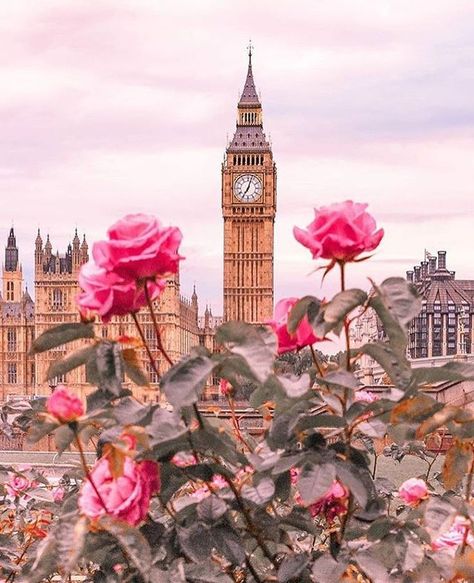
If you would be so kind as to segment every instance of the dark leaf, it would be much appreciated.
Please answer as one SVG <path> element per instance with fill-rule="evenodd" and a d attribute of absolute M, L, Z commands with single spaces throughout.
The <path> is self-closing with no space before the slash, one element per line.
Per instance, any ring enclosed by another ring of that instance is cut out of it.
<path fill-rule="evenodd" d="M 211 495 L 198 503 L 197 508 L 197 512 L 199 517 L 206 522 L 212 524 L 220 518 L 226 513 L 227 509 L 227 505 L 224 500 L 215 495 Z"/>
<path fill-rule="evenodd" d="M 86 367 L 86 376 L 89 383 L 97 385 L 103 391 L 105 391 L 117 396 L 121 395 L 122 389 L 122 380 L 124 372 L 124 366 L 120 347 L 118 343 L 109 341 L 102 341 L 95 346 L 95 353 L 88 361 Z"/>
<path fill-rule="evenodd" d="M 336 476 L 335 467 L 331 464 L 324 463 L 320 465 L 309 464 L 305 465 L 297 483 L 297 488 L 301 496 L 303 501 L 306 505 L 310 505 L 323 496 L 331 487 Z"/>
<path fill-rule="evenodd" d="M 75 435 L 74 431 L 71 429 L 69 425 L 65 424 L 58 427 L 54 433 L 54 437 L 55 443 L 59 453 L 63 453 L 71 444 L 74 441 Z"/>
<path fill-rule="evenodd" d="M 289 334 L 294 334 L 296 331 L 301 321 L 307 314 L 310 309 L 311 315 L 310 320 L 314 319 L 319 311 L 321 303 L 320 300 L 312 296 L 305 296 L 296 303 L 291 310 L 288 317 L 287 327 Z"/>
<path fill-rule="evenodd" d="M 258 505 L 263 505 L 268 503 L 272 498 L 275 492 L 275 484 L 271 478 L 265 477 L 257 485 L 253 487 L 246 484 L 242 487 L 241 492 L 242 496 L 246 499 Z"/>
<path fill-rule="evenodd" d="M 152 561 L 152 555 L 150 547 L 146 539 L 140 531 L 124 522 L 114 520 L 108 517 L 104 517 L 100 519 L 100 525 L 116 539 L 123 550 L 126 556 L 133 564 L 145 582 L 150 581 L 150 576 Z"/>
<path fill-rule="evenodd" d="M 139 386 L 149 386 L 149 380 L 147 376 L 140 366 L 136 351 L 133 349 L 123 349 L 122 352 L 125 373 L 130 379 L 134 383 Z"/>
<path fill-rule="evenodd" d="M 375 342 L 364 345 L 356 350 L 360 353 L 366 354 L 379 363 L 385 371 L 394 385 L 400 388 L 406 388 L 410 382 L 412 373 L 410 365 L 405 356 L 395 352 L 388 343 Z"/>
<path fill-rule="evenodd" d="M 88 360 L 94 352 L 94 346 L 87 346 L 74 352 L 63 359 L 54 361 L 48 369 L 46 377 L 48 380 L 63 375 L 76 368 L 87 363 Z"/>
<path fill-rule="evenodd" d="M 196 355 L 181 361 L 170 369 L 166 373 L 162 378 L 161 386 L 168 400 L 174 407 L 179 408 L 192 405 L 197 402 L 209 376 L 217 365 L 211 359 L 203 355 Z"/>
<path fill-rule="evenodd" d="M 330 302 L 322 307 L 319 313 L 314 320 L 309 319 L 317 336 L 322 338 L 332 331 L 336 333 L 340 333 L 345 317 L 349 315 L 355 308 L 364 304 L 367 299 L 367 294 L 361 290 L 355 289 L 350 289 L 337 293 Z"/>
<path fill-rule="evenodd" d="M 197 523 L 188 528 L 177 527 L 177 531 L 179 542 L 183 551 L 192 561 L 197 562 L 203 561 L 211 555 L 213 547 L 213 542 L 211 538 L 211 531 L 209 527 L 202 523 Z"/>
<path fill-rule="evenodd" d="M 291 581 L 300 581 L 299 577 L 303 572 L 308 564 L 310 558 L 304 553 L 300 553 L 302 554 L 287 555 L 283 560 L 279 568 L 277 576 L 279 583 L 287 583 Z"/>
<path fill-rule="evenodd" d="M 67 575 L 74 567 L 81 556 L 88 530 L 88 519 L 75 514 L 68 514 L 61 517 L 54 531 L 54 535 L 56 540 L 56 546 L 58 553 L 58 557 L 60 565 Z"/>
<path fill-rule="evenodd" d="M 277 352 L 277 340 L 275 335 L 271 329 L 266 327 L 259 327 L 241 322 L 229 322 L 217 328 L 216 335 L 216 340 L 219 344 L 223 345 L 231 352 L 243 357 L 256 377 L 260 382 L 264 382 L 272 372 L 274 358 Z"/>
<path fill-rule="evenodd" d="M 31 350 L 32 354 L 40 353 L 53 348 L 57 347 L 75 340 L 95 337 L 93 325 L 91 324 L 77 323 L 65 323 L 45 331 L 34 341 Z"/>
<path fill-rule="evenodd" d="M 464 477 L 468 472 L 473 460 L 472 442 L 464 442 L 456 440 L 447 452 L 445 458 L 442 471 L 443 480 L 444 484 L 447 489 L 456 489 L 462 481 Z"/>
<path fill-rule="evenodd" d="M 339 581 L 346 570 L 348 565 L 347 559 L 341 557 L 337 562 L 328 552 L 315 560 L 313 564 L 312 573 L 316 583 L 334 583 Z"/>

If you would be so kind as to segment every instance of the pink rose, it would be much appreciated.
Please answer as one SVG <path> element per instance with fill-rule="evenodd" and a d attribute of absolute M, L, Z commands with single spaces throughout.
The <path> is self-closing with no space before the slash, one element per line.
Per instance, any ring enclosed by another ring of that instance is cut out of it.
<path fill-rule="evenodd" d="M 148 512 L 151 496 L 160 490 L 160 481 L 158 464 L 153 461 L 147 461 L 136 462 L 127 456 L 124 461 L 123 475 L 118 478 L 113 478 L 107 458 L 99 459 L 91 471 L 91 478 L 100 496 L 100 500 L 91 483 L 87 480 L 83 484 L 79 499 L 79 506 L 83 514 L 94 519 L 98 518 L 106 514 L 126 522 L 132 525 L 136 525 L 144 520 Z"/>
<path fill-rule="evenodd" d="M 135 280 L 123 278 L 114 273 L 109 272 L 90 261 L 81 267 L 79 275 L 79 284 L 83 291 L 77 296 L 77 303 L 81 309 L 97 312 L 105 323 L 109 321 L 112 316 L 120 316 L 136 312 L 147 303 L 143 287 L 139 286 Z M 156 299 L 165 287 L 165 281 L 146 281 L 151 299 Z"/>
<path fill-rule="evenodd" d="M 463 517 L 457 515 L 451 528 L 446 532 L 437 537 L 432 543 L 432 549 L 436 551 L 441 550 L 449 551 L 454 555 L 457 549 L 463 542 L 464 538 L 466 535 L 466 528 L 468 531 L 466 541 L 470 546 L 474 546 L 474 537 L 471 530 L 471 525 L 470 521 Z"/>
<path fill-rule="evenodd" d="M 81 399 L 72 393 L 63 385 L 59 385 L 48 399 L 46 405 L 47 411 L 61 423 L 68 423 L 76 420 L 84 414 L 84 408 Z"/>
<path fill-rule="evenodd" d="M 228 380 L 224 379 L 220 379 L 219 384 L 219 391 L 221 395 L 226 397 L 234 395 L 233 394 L 233 388 L 231 384 Z"/>
<path fill-rule="evenodd" d="M 352 261 L 362 253 L 374 250 L 379 244 L 384 234 L 383 228 L 376 231 L 376 224 L 374 218 L 365 211 L 367 204 L 355 203 L 351 201 L 346 201 L 315 210 L 315 219 L 308 226 L 306 231 L 294 226 L 294 235 L 298 242 L 310 250 L 314 258 L 322 257 L 326 259 L 344 262 Z"/>
<path fill-rule="evenodd" d="M 64 488 L 61 486 L 57 486 L 59 487 L 54 488 L 52 492 L 54 502 L 59 504 L 60 503 L 61 503 L 64 498 L 65 492 Z"/>
<path fill-rule="evenodd" d="M 372 403 L 378 400 L 379 400 L 380 396 L 377 394 L 369 392 L 363 389 L 356 391 L 354 397 L 356 401 L 366 402 L 368 403 Z"/>
<path fill-rule="evenodd" d="M 32 485 L 29 479 L 24 476 L 16 475 L 11 475 L 9 482 L 5 486 L 7 491 L 10 496 L 19 496 L 25 493 L 25 491 L 29 489 Z"/>
<path fill-rule="evenodd" d="M 179 452 L 174 455 L 170 462 L 179 467 L 186 467 L 198 464 L 199 463 L 197 459 L 194 454 L 187 452 Z"/>
<path fill-rule="evenodd" d="M 311 345 L 320 340 L 315 335 L 306 315 L 301 321 L 295 333 L 290 335 L 287 327 L 289 314 L 294 305 L 299 301 L 298 298 L 286 298 L 279 301 L 275 306 L 273 320 L 267 323 L 272 328 L 276 335 L 278 340 L 278 353 L 280 354 L 305 347 Z"/>
<path fill-rule="evenodd" d="M 329 490 L 324 495 L 314 503 L 310 505 L 309 510 L 312 516 L 315 517 L 323 514 L 328 522 L 332 523 L 337 516 L 341 516 L 347 512 L 349 492 L 339 481 L 335 480 Z"/>
<path fill-rule="evenodd" d="M 398 493 L 400 497 L 407 504 L 411 506 L 416 506 L 419 502 L 428 497 L 428 489 L 426 484 L 423 479 L 414 478 L 410 478 L 404 482 L 400 487 Z"/>
<path fill-rule="evenodd" d="M 182 258 L 178 252 L 182 237 L 180 230 L 176 227 L 163 227 L 157 219 L 149 215 L 141 214 L 129 214 L 113 225 L 108 231 L 108 240 L 95 243 L 92 252 L 94 259 L 98 266 L 128 279 L 136 279 L 162 277 L 177 272 L 179 263 Z"/>

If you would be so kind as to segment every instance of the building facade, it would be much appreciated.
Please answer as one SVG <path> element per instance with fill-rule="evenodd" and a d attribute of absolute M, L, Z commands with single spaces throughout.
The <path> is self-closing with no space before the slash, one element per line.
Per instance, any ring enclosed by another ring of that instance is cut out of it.
<path fill-rule="evenodd" d="M 251 323 L 264 323 L 271 318 L 273 310 L 273 278 L 274 224 L 276 209 L 276 169 L 271 146 L 264 133 L 262 108 L 253 77 L 251 48 L 249 48 L 248 70 L 244 88 L 237 106 L 237 119 L 235 133 L 227 148 L 222 168 L 222 210 L 224 222 L 224 260 L 223 321 L 242 320 Z"/>
<path fill-rule="evenodd" d="M 47 380 L 47 371 L 52 363 L 82 346 L 81 342 L 74 342 L 34 356 L 29 353 L 33 340 L 46 330 L 62 323 L 77 322 L 80 318 L 75 299 L 79 292 L 78 277 L 81 265 L 88 261 L 88 247 L 85 237 L 80 241 L 77 232 L 64 254 L 54 253 L 49 235 L 44 243 L 39 231 L 36 238 L 34 258 L 35 296 L 34 302 L 25 287 L 14 230 L 11 229 L 7 243 L 3 268 L 3 291 L 0 300 L 0 400 L 5 401 L 16 396 L 48 395 L 58 383 L 66 383 L 84 397 L 91 388 L 86 382 L 84 367 L 76 369 L 61 378 Z M 204 332 L 198 329 L 198 298 L 195 289 L 190 300 L 181 294 L 179 273 L 168 279 L 164 290 L 154 305 L 164 347 L 174 362 L 188 353 L 192 346 L 198 345 Z M 125 337 L 139 337 L 133 319 L 129 316 L 112 318 L 107 324 L 96 322 L 96 336 L 115 340 Z M 169 367 L 158 350 L 154 325 L 148 310 L 144 309 L 137 314 L 140 324 L 160 371 L 164 372 Z M 144 349 L 138 349 L 138 361 L 151 380 L 149 388 L 135 387 L 129 384 L 137 396 L 146 401 L 155 399 L 158 380 L 156 372 L 152 369 Z M 212 339 L 213 329 L 208 324 L 205 334 Z"/>

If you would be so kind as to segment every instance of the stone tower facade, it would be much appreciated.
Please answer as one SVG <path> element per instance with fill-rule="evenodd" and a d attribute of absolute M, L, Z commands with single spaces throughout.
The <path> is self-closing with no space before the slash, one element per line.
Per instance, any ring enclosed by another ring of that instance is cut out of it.
<path fill-rule="evenodd" d="M 274 237 L 274 224 L 276 209 L 276 169 L 270 144 L 263 130 L 262 107 L 255 86 L 252 68 L 252 53 L 249 47 L 248 70 L 244 88 L 237 107 L 237 120 L 235 134 L 227 148 L 222 168 L 222 210 L 224 222 L 224 280 L 223 315 L 224 321 L 241 320 L 251 323 L 263 323 L 272 317 L 273 307 L 274 272 L 273 265 Z"/>

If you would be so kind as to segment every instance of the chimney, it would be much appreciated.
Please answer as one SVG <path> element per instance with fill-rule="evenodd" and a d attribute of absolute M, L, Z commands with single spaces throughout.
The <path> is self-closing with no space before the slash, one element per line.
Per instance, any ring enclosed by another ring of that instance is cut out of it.
<path fill-rule="evenodd" d="M 430 275 L 432 274 L 436 271 L 437 261 L 437 260 L 435 256 L 430 256 L 428 262 L 429 260 L 429 265 L 428 272 Z"/>
<path fill-rule="evenodd" d="M 453 271 L 450 271 L 450 273 L 453 279 L 455 279 L 455 273 L 457 272 Z"/>
<path fill-rule="evenodd" d="M 438 270 L 446 270 L 446 251 L 438 251 Z"/>
<path fill-rule="evenodd" d="M 421 279 L 420 274 L 421 270 L 421 266 L 414 266 L 414 282 L 416 283 L 420 281 Z"/>
<path fill-rule="evenodd" d="M 426 261 L 422 261 L 421 264 L 421 276 L 422 280 L 423 280 L 427 279 L 428 273 L 428 262 Z"/>
<path fill-rule="evenodd" d="M 408 282 L 413 283 L 414 281 L 414 272 L 411 270 L 410 270 L 406 272 L 406 278 Z"/>

